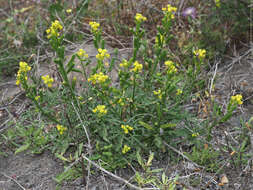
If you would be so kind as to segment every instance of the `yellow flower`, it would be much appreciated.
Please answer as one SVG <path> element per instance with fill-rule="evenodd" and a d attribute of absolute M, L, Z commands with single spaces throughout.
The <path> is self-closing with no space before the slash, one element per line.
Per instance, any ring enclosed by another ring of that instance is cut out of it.
<path fill-rule="evenodd" d="M 176 95 L 181 95 L 183 91 L 181 89 L 177 89 Z"/>
<path fill-rule="evenodd" d="M 128 61 L 126 60 L 124 58 L 120 64 L 120 67 L 124 68 L 128 68 L 130 66 Z"/>
<path fill-rule="evenodd" d="M 195 56 L 196 56 L 200 59 L 201 59 L 205 58 L 206 54 L 206 50 L 202 49 L 196 49 L 198 50 L 194 50 L 194 52 L 193 52 Z"/>
<path fill-rule="evenodd" d="M 196 137 L 199 136 L 199 133 L 194 133 L 193 132 L 192 137 Z"/>
<path fill-rule="evenodd" d="M 141 72 L 143 67 L 141 63 L 140 65 L 138 61 L 135 61 L 134 64 L 134 68 L 130 70 L 136 73 L 139 72 Z"/>
<path fill-rule="evenodd" d="M 124 146 L 122 150 L 122 153 L 125 154 L 131 149 L 129 146 L 125 145 Z"/>
<path fill-rule="evenodd" d="M 140 13 L 136 13 L 135 19 L 136 21 L 141 23 L 142 22 L 147 20 L 148 19 L 141 14 Z"/>
<path fill-rule="evenodd" d="M 134 130 L 132 129 L 134 128 L 128 125 L 121 125 L 121 127 L 124 131 L 125 134 L 128 134 L 130 130 L 131 131 Z"/>
<path fill-rule="evenodd" d="M 110 58 L 110 54 L 108 54 L 106 49 L 103 49 L 99 48 L 98 50 L 98 54 L 96 56 L 97 59 L 103 61 L 105 57 L 108 58 Z"/>
<path fill-rule="evenodd" d="M 124 106 L 125 105 L 121 97 L 118 101 L 118 103 L 120 106 Z"/>
<path fill-rule="evenodd" d="M 20 62 L 19 65 L 19 69 L 17 73 L 16 81 L 16 85 L 20 85 L 21 81 L 27 80 L 28 79 L 27 74 L 27 72 L 31 70 L 31 67 L 29 66 L 28 65 L 26 62 Z"/>
<path fill-rule="evenodd" d="M 169 60 L 164 63 L 166 66 L 168 70 L 167 73 L 170 74 L 178 72 L 177 71 L 177 69 L 172 61 Z"/>
<path fill-rule="evenodd" d="M 44 84 L 46 84 L 50 89 L 52 86 L 52 84 L 54 81 L 55 80 L 48 75 L 46 75 L 41 77 L 44 82 Z"/>
<path fill-rule="evenodd" d="M 91 110 L 94 112 L 92 113 L 98 113 L 100 117 L 101 116 L 107 114 L 107 111 L 105 105 L 98 105 L 95 109 Z"/>
<path fill-rule="evenodd" d="M 237 94 L 239 95 L 231 96 L 231 102 L 232 104 L 236 104 L 240 105 L 243 104 L 242 99 L 242 95 L 241 94 Z"/>
<path fill-rule="evenodd" d="M 72 11 L 72 9 L 67 9 L 66 11 L 69 15 Z"/>
<path fill-rule="evenodd" d="M 59 32 L 59 31 L 63 29 L 63 28 L 59 21 L 58 20 L 54 20 L 56 21 L 52 22 L 50 28 L 46 30 L 47 35 L 48 33 L 47 38 L 52 38 L 54 35 L 54 37 L 58 37 L 60 35 Z"/>
<path fill-rule="evenodd" d="M 37 102 L 40 98 L 40 96 L 36 96 L 35 99 Z"/>
<path fill-rule="evenodd" d="M 96 22 L 89 22 L 89 24 L 91 27 L 93 33 L 96 33 L 98 31 L 100 24 Z"/>
<path fill-rule="evenodd" d="M 220 8 L 221 4 L 220 5 L 220 0 L 214 0 L 217 7 Z"/>
<path fill-rule="evenodd" d="M 84 58 L 82 57 L 88 58 L 88 55 L 85 50 L 81 49 L 79 49 L 79 51 L 77 53 L 78 56 L 82 58 Z"/>
<path fill-rule="evenodd" d="M 97 84 L 97 83 L 101 84 L 105 83 L 108 79 L 109 78 L 106 74 L 105 76 L 101 71 L 98 75 L 97 73 L 91 76 L 88 80 L 88 82 L 92 82 L 92 84 Z"/>
<path fill-rule="evenodd" d="M 81 101 L 83 101 L 85 99 L 81 96 L 76 97 Z"/>
<path fill-rule="evenodd" d="M 19 64 L 20 68 L 19 68 L 21 72 L 27 72 L 31 70 L 31 67 L 29 66 L 28 65 L 26 62 L 20 62 Z"/>
<path fill-rule="evenodd" d="M 67 128 L 63 126 L 58 124 L 56 127 L 60 134 L 60 135 L 64 134 L 62 133 L 67 130 Z"/>
<path fill-rule="evenodd" d="M 162 8 L 163 11 L 167 19 L 174 19 L 175 17 L 175 15 L 174 15 L 177 10 L 177 8 L 172 6 L 169 4 L 168 4 L 166 8 Z"/>
<path fill-rule="evenodd" d="M 177 8 L 172 6 L 169 4 L 168 4 L 166 8 L 162 8 L 162 10 L 166 13 L 170 13 L 178 11 L 177 10 Z"/>
<path fill-rule="evenodd" d="M 157 91 L 153 91 L 154 95 L 157 95 L 160 100 L 162 99 L 162 93 L 160 89 Z"/>
<path fill-rule="evenodd" d="M 53 29 L 58 30 L 62 30 L 63 28 L 59 21 L 57 20 L 56 20 L 51 24 L 53 25 L 51 25 Z"/>
<path fill-rule="evenodd" d="M 16 81 L 16 84 L 17 86 L 20 85 L 20 81 L 21 82 L 18 78 Z"/>

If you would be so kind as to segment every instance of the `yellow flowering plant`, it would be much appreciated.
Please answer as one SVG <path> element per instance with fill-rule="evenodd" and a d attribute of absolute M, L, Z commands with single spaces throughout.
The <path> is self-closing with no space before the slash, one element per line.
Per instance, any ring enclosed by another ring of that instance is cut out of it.
<path fill-rule="evenodd" d="M 91 30 L 91 31 L 93 35 L 93 42 L 96 49 L 102 48 L 103 50 L 104 48 L 104 40 L 102 38 L 101 33 L 101 29 L 98 27 L 100 27 L 100 23 L 98 23 L 94 21 L 90 21 L 89 23 Z"/>
<path fill-rule="evenodd" d="M 129 151 L 130 151 L 131 148 L 127 145 L 124 145 L 123 150 L 122 148 L 122 153 L 125 154 Z"/>
<path fill-rule="evenodd" d="M 26 92 L 31 96 L 39 112 L 49 120 L 55 128 L 52 141 L 57 145 L 54 151 L 63 153 L 70 145 L 82 153 L 86 150 L 80 149 L 83 145 L 76 142 L 81 142 L 89 147 L 95 147 L 94 158 L 102 160 L 101 164 L 108 169 L 127 166 L 125 165 L 135 159 L 136 150 L 142 150 L 143 152 L 165 150 L 164 142 L 169 143 L 171 139 L 182 137 L 182 133 L 187 137 L 192 138 L 192 131 L 182 130 L 177 124 L 182 122 L 182 118 L 188 117 L 182 104 L 190 99 L 192 86 L 186 79 L 185 69 L 181 64 L 181 60 L 170 53 L 169 43 L 173 36 L 170 31 L 174 21 L 176 21 L 175 14 L 177 9 L 169 4 L 163 11 L 163 17 L 157 33 L 154 37 L 154 46 L 150 43 L 143 26 L 148 19 L 139 13 L 134 16 L 135 27 L 131 29 L 133 36 L 133 46 L 132 55 L 125 59 L 117 58 L 105 48 L 105 43 L 102 37 L 102 29 L 99 23 L 90 21 L 90 32 L 93 37 L 94 47 L 98 50 L 95 55 L 88 55 L 85 49 L 79 49 L 68 59 L 65 54 L 63 26 L 59 21 L 54 21 L 46 32 L 51 46 L 55 54 L 54 62 L 56 66 L 57 75 L 50 74 L 39 77 L 38 82 L 33 84 L 34 89 Z M 191 61 L 205 59 L 206 52 L 200 49 L 192 54 Z M 31 68 L 23 62 L 20 66 L 20 73 L 26 74 Z M 76 65 L 76 58 L 81 64 L 81 70 Z M 76 84 L 78 80 L 82 81 L 77 89 Z M 79 76 L 69 76 L 75 72 Z M 60 141 L 64 141 L 64 149 Z M 92 61 L 91 68 L 87 67 Z M 112 73 L 117 79 L 113 80 Z M 235 98 L 234 102 L 240 102 Z M 20 75 L 16 78 L 21 80 Z M 49 130 L 48 136 L 52 135 Z M 110 67 L 106 66 L 107 61 Z"/>
<path fill-rule="evenodd" d="M 55 80 L 48 75 L 43 76 L 41 77 L 44 83 L 47 87 L 51 88 L 54 81 Z"/>
<path fill-rule="evenodd" d="M 31 69 L 30 65 L 29 67 L 28 64 L 26 62 L 22 62 L 22 60 L 19 64 L 19 69 L 17 73 L 16 81 L 16 85 L 20 85 L 24 88 L 28 87 L 27 86 L 27 83 L 26 82 L 28 78 L 27 75 L 28 71 L 32 70 Z"/>
<path fill-rule="evenodd" d="M 64 135 L 63 134 L 67 129 L 67 128 L 63 126 L 58 124 L 56 127 L 60 135 Z"/>
<path fill-rule="evenodd" d="M 218 105 L 215 101 L 215 99 L 212 100 L 213 107 L 213 111 L 212 115 L 211 120 L 207 129 L 207 139 L 209 142 L 212 138 L 212 137 L 211 133 L 213 128 L 219 124 L 225 123 L 226 122 L 232 117 L 234 112 L 237 108 L 239 106 L 243 104 L 243 98 L 241 94 L 236 94 L 238 95 L 231 96 L 225 112 L 225 114 L 223 114 L 222 110 L 222 106 Z"/>
<path fill-rule="evenodd" d="M 135 20 L 137 24 L 147 20 L 147 18 L 142 15 L 143 14 L 137 13 L 136 12 Z"/>

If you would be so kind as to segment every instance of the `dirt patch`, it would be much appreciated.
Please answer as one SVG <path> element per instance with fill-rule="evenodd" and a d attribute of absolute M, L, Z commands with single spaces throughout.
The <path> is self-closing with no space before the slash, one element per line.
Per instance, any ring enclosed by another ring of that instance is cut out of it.
<path fill-rule="evenodd" d="M 0 190 L 17 190 L 25 188 L 25 189 L 42 190 L 52 190 L 56 188 L 56 183 L 53 179 L 56 175 L 63 171 L 63 166 L 59 162 L 55 161 L 53 157 L 46 152 L 40 155 L 27 155 L 24 153 L 16 154 L 18 155 L 11 154 L 7 157 L 1 157 L 0 166 Z M 23 186 L 23 188 L 20 187 Z"/>

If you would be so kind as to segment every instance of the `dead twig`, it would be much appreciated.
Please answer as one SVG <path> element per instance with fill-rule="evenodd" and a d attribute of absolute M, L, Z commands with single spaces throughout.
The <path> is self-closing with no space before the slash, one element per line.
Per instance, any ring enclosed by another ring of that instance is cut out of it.
<path fill-rule="evenodd" d="M 18 181 L 11 177 L 2 172 L 0 172 L 2 175 L 16 183 L 21 189 L 26 190 L 26 188 L 21 185 Z"/>
<path fill-rule="evenodd" d="M 185 159 L 189 161 L 195 165 L 196 167 L 201 168 L 203 169 L 204 167 L 197 164 L 191 160 L 185 155 L 179 151 L 177 150 L 176 149 L 165 142 L 163 142 L 164 144 L 175 152 L 181 156 Z"/>
<path fill-rule="evenodd" d="M 122 182 L 126 184 L 130 187 L 137 190 L 160 190 L 157 188 L 141 188 L 134 185 L 130 183 L 126 180 L 106 170 L 94 162 L 89 159 L 83 154 L 82 153 L 82 157 L 87 161 L 100 170 L 109 175 L 117 180 Z"/>

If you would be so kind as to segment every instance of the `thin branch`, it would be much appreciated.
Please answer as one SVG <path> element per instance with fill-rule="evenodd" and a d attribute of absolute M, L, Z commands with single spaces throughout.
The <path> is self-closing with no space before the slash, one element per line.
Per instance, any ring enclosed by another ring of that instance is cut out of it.
<path fill-rule="evenodd" d="M 26 190 L 18 181 L 11 177 L 2 172 L 0 172 L 2 175 L 16 183 L 21 189 Z"/>
<path fill-rule="evenodd" d="M 122 182 L 126 184 L 130 187 L 137 190 L 160 190 L 157 188 L 141 188 L 134 185 L 130 183 L 126 180 L 106 170 L 94 162 L 89 159 L 83 154 L 82 153 L 82 157 L 87 161 L 100 170 L 109 175 L 117 180 Z"/>
<path fill-rule="evenodd" d="M 215 70 L 213 76 L 211 80 L 211 82 L 209 90 L 209 94 L 213 93 L 212 92 L 214 80 L 216 76 L 217 70 L 219 64 L 218 62 L 215 66 Z"/>
<path fill-rule="evenodd" d="M 189 161 L 195 165 L 196 167 L 200 168 L 204 168 L 204 167 L 197 164 L 191 160 L 185 155 L 179 151 L 177 150 L 176 149 L 165 142 L 163 142 L 164 144 L 175 152 L 181 156 L 185 159 Z"/>

